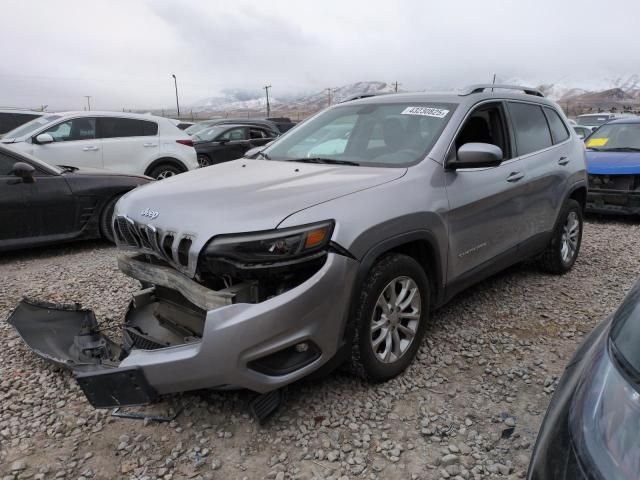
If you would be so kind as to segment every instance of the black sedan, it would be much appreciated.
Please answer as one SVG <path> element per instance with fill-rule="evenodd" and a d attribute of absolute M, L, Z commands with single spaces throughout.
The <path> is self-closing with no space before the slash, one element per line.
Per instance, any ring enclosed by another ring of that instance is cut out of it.
<path fill-rule="evenodd" d="M 640 282 L 638 282 L 615 313 L 597 327 L 579 348 L 567 367 L 557 387 L 540 430 L 532 458 L 528 476 L 529 480 L 637 480 L 640 476 Z"/>
<path fill-rule="evenodd" d="M 237 124 L 233 125 L 223 124 L 208 128 L 193 135 L 193 145 L 196 151 L 199 163 L 201 167 L 212 165 L 240 158 L 250 149 L 262 146 L 270 142 L 275 138 L 273 132 L 265 127 L 253 125 L 245 125 Z"/>
<path fill-rule="evenodd" d="M 57 167 L 46 164 L 33 157 L 0 146 L 0 251 L 4 251 L 34 246 L 80 239 L 102 237 L 113 242 L 111 218 L 116 201 L 125 193 L 152 180 L 148 177 L 119 174 L 106 171 L 63 166 Z"/>

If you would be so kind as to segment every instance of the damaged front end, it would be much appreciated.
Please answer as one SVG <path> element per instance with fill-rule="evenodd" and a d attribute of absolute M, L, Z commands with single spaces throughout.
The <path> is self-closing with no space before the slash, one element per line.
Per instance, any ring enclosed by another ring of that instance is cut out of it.
<path fill-rule="evenodd" d="M 588 174 L 589 183 L 586 210 L 594 213 L 629 214 L 640 214 L 640 175 L 628 174 Z"/>
<path fill-rule="evenodd" d="M 59 305 L 24 299 L 7 319 L 32 350 L 43 358 L 72 371 L 90 403 L 98 408 L 151 404 L 159 394 L 205 388 L 248 388 L 260 393 L 266 393 L 305 375 L 313 365 L 324 363 L 336 353 L 340 328 L 326 329 L 329 321 L 342 321 L 343 302 L 327 303 L 319 292 L 342 289 L 344 280 L 355 274 L 354 261 L 346 256 L 329 252 L 329 240 L 333 223 L 326 223 L 312 228 L 286 230 L 273 240 L 243 235 L 233 238 L 222 236 L 211 241 L 198 257 L 197 270 L 191 278 L 160 256 L 144 250 L 118 256 L 118 266 L 122 272 L 140 281 L 143 288 L 133 296 L 123 322 L 102 328 L 92 311 L 77 305 Z M 294 249 L 296 254 L 281 258 L 272 258 Z"/>

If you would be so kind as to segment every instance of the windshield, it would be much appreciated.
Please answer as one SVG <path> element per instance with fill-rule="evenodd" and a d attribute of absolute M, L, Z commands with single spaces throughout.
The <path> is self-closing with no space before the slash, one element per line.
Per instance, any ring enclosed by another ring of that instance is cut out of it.
<path fill-rule="evenodd" d="M 640 374 L 640 283 L 639 281 L 627 296 L 615 315 L 616 319 L 612 330 L 611 337 L 619 352 L 636 372 Z"/>
<path fill-rule="evenodd" d="M 631 151 L 636 150 L 640 150 L 640 123 L 613 123 L 604 125 L 591 135 L 586 145 L 589 148 L 601 151 L 627 150 Z"/>
<path fill-rule="evenodd" d="M 455 108 L 455 104 L 398 103 L 377 103 L 375 104 L 352 104 L 332 108 L 305 122 L 276 141 L 264 151 L 264 156 L 272 160 L 288 160 L 303 161 L 308 158 L 319 162 L 328 161 L 371 166 L 407 166 L 422 160 L 442 131 Z"/>
<path fill-rule="evenodd" d="M 41 127 L 53 122 L 62 117 L 59 115 L 47 115 L 35 119 L 31 121 L 12 130 L 4 135 L 4 138 L 10 139 L 13 138 L 17 138 L 29 135 Z"/>
<path fill-rule="evenodd" d="M 206 141 L 204 142 L 212 141 L 219 135 L 228 129 L 228 125 L 222 126 L 218 125 L 218 126 L 209 127 L 202 130 L 197 133 L 192 135 L 194 141 L 199 141 Z"/>
<path fill-rule="evenodd" d="M 585 115 L 577 117 L 577 122 L 579 125 L 590 126 L 597 126 L 601 125 L 609 120 L 610 118 L 609 114 L 595 114 L 593 115 Z"/>

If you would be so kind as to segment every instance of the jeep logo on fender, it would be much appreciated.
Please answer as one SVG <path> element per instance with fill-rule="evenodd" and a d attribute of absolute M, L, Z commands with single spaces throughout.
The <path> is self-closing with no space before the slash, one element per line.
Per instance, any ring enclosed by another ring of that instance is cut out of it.
<path fill-rule="evenodd" d="M 147 208 L 141 212 L 141 216 L 150 218 L 152 220 L 159 216 L 159 212 L 151 210 L 148 208 Z"/>

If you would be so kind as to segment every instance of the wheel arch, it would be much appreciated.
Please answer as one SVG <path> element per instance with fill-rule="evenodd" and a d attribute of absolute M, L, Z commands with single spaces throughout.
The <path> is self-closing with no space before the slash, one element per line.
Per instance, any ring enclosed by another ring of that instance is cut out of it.
<path fill-rule="evenodd" d="M 162 164 L 168 164 L 173 165 L 181 169 L 182 171 L 181 173 L 188 171 L 187 166 L 181 161 L 173 157 L 161 157 L 156 159 L 149 164 L 145 170 L 144 175 L 149 176 L 153 169 Z"/>
<path fill-rule="evenodd" d="M 407 255 L 414 259 L 424 268 L 431 287 L 432 298 L 431 309 L 443 303 L 445 291 L 444 286 L 443 268 L 436 237 L 430 230 L 416 230 L 389 237 L 369 248 L 361 258 L 359 267 L 350 297 L 349 307 L 345 313 L 346 317 L 344 321 L 343 343 L 339 357 L 343 359 L 350 355 L 351 343 L 349 339 L 353 337 L 355 325 L 353 319 L 356 317 L 359 295 L 369 273 L 375 264 L 384 256 L 390 253 L 399 253 Z"/>
<path fill-rule="evenodd" d="M 586 206 L 587 192 L 587 186 L 581 183 L 576 185 L 572 189 L 569 194 L 568 199 L 573 199 L 577 201 L 580 205 L 584 212 Z"/>
<path fill-rule="evenodd" d="M 370 248 L 361 259 L 352 294 L 350 309 L 350 318 L 353 312 L 352 312 L 361 288 L 365 281 L 368 274 L 377 261 L 387 254 L 392 253 L 400 253 L 414 258 L 425 270 L 431 286 L 433 299 L 433 305 L 439 304 L 444 294 L 443 270 L 436 236 L 428 230 L 417 230 L 396 235 L 383 240 Z"/>

